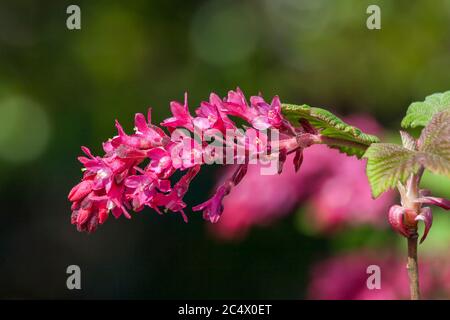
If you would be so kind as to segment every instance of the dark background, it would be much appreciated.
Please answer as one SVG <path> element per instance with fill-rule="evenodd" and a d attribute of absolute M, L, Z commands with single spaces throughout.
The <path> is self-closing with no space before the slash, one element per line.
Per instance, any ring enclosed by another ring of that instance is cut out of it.
<path fill-rule="evenodd" d="M 299 231 L 292 215 L 265 228 L 254 228 L 243 241 L 227 242 L 217 240 L 207 230 L 200 214 L 188 212 L 191 221 L 186 226 L 178 215 L 159 216 L 150 210 L 135 214 L 132 219 L 111 219 L 93 235 L 80 234 L 70 223 L 70 206 L 67 193 L 80 180 L 79 145 L 87 145 L 96 153 L 100 152 L 101 142 L 115 134 L 114 119 L 120 119 L 126 130 L 131 131 L 133 115 L 152 105 L 156 124 L 169 115 L 169 101 L 182 99 L 187 90 L 191 105 L 196 105 L 213 91 L 222 96 L 238 85 L 248 96 L 262 91 L 267 98 L 278 94 L 283 101 L 328 107 L 342 115 L 358 112 L 370 113 L 387 129 L 396 130 L 409 103 L 450 88 L 450 1 L 327 1 L 323 0 L 239 1 L 208 1 L 1 1 L 0 9 L 0 298 L 304 298 L 311 264 L 321 258 L 354 245 L 351 240 L 341 241 L 324 236 L 309 235 Z M 216 180 L 215 168 L 207 168 L 196 180 L 187 197 L 188 204 L 197 203 L 209 193 Z M 66 267 L 71 264 L 80 265 L 82 272 L 82 291 L 69 291 L 66 287 Z M 371 31 L 366 28 L 366 7 L 377 3 L 382 9 L 382 30 Z M 82 30 L 66 29 L 66 7 L 70 4 L 80 5 Z M 386 233 L 385 242 L 393 238 Z"/>

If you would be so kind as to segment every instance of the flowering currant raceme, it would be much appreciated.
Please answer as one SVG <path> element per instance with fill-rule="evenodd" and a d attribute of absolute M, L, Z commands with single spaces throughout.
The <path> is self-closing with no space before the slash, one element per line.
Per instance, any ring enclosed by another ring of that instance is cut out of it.
<path fill-rule="evenodd" d="M 203 211 L 203 218 L 213 223 L 218 221 L 223 210 L 222 201 L 245 176 L 248 166 L 259 160 L 267 165 L 275 163 L 275 170 L 266 174 L 282 173 L 284 163 L 289 154 L 294 154 L 293 163 L 296 171 L 300 168 L 303 158 L 303 150 L 315 143 L 325 143 L 320 132 L 323 127 L 316 128 L 305 118 L 297 119 L 297 125 L 293 126 L 281 113 L 282 106 L 280 100 L 276 95 L 269 104 L 260 96 L 252 96 L 248 102 L 239 87 L 222 99 L 212 92 L 208 101 L 201 102 L 194 115 L 190 114 L 186 93 L 184 103 L 170 102 L 172 116 L 161 123 L 161 127 L 152 124 L 150 108 L 147 118 L 142 114 L 135 114 L 135 133 L 127 134 L 116 120 L 117 135 L 103 143 L 104 156 L 94 156 L 88 148 L 81 147 L 86 156 L 78 157 L 84 167 L 82 181 L 70 191 L 68 198 L 72 203 L 72 224 L 76 225 L 78 230 L 91 232 L 106 221 L 111 212 L 115 218 L 122 216 L 130 218 L 130 211 L 139 211 L 147 206 L 159 213 L 170 211 L 180 213 L 186 222 L 187 217 L 184 211 L 186 204 L 183 199 L 191 183 L 203 165 L 214 163 L 223 164 L 237 164 L 235 173 L 218 188 L 212 198 L 203 203 L 193 207 L 193 211 Z M 239 130 L 230 116 L 241 119 L 245 123 Z M 345 123 L 327 116 L 330 122 L 338 127 Z M 178 171 L 182 173 L 181 178 L 175 182 L 172 177 Z M 362 133 L 355 128 L 351 127 L 351 133 Z M 301 111 L 312 111 L 303 106 Z M 358 141 L 352 142 L 350 146 L 357 145 Z M 160 128 L 164 126 L 168 132 Z"/>

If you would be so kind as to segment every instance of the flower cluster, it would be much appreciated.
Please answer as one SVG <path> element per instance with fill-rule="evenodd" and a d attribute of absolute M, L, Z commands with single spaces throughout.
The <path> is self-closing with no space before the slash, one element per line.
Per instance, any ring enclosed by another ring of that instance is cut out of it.
<path fill-rule="evenodd" d="M 324 145 L 314 145 L 304 151 L 304 160 L 301 171 L 298 175 L 292 167 L 286 167 L 280 175 L 274 175 L 262 176 L 258 165 L 249 167 L 246 178 L 224 202 L 224 209 L 223 216 L 219 223 L 209 226 L 213 234 L 221 239 L 236 240 L 243 238 L 253 226 L 266 226 L 294 212 L 296 207 L 301 206 L 305 209 L 302 215 L 307 223 L 314 231 L 329 235 L 342 230 L 346 227 L 364 224 L 369 224 L 375 227 L 386 227 L 386 213 L 394 201 L 394 192 L 387 192 L 376 199 L 372 198 L 365 171 L 365 162 L 341 153 Z M 382 135 L 383 131 L 379 124 L 372 118 L 366 115 L 354 115 L 343 118 L 346 122 L 361 129 L 370 134 Z M 217 184 L 219 185 L 226 179 L 232 175 L 234 169 L 231 165 L 225 169 Z M 287 161 L 293 159 L 295 155 L 289 155 Z M 253 201 L 255 194 L 258 194 L 258 201 Z"/>
<path fill-rule="evenodd" d="M 147 206 L 161 214 L 164 211 L 178 212 L 188 221 L 183 209 L 187 206 L 183 200 L 191 182 L 200 170 L 202 165 L 211 163 L 211 159 L 219 162 L 224 160 L 225 155 L 197 137 L 207 135 L 214 137 L 215 141 L 223 142 L 225 147 L 232 150 L 232 160 L 239 164 L 234 174 L 220 185 L 211 199 L 192 208 L 196 211 L 203 211 L 203 217 L 212 222 L 217 222 L 223 210 L 222 201 L 246 174 L 248 165 L 255 158 L 277 160 L 277 172 L 280 173 L 288 154 L 295 153 L 294 164 L 297 171 L 302 162 L 303 149 L 313 143 L 313 128 L 307 124 L 295 129 L 282 115 L 280 99 L 275 96 L 269 105 L 261 96 L 252 96 L 249 103 L 239 89 L 230 92 L 223 100 L 214 93 L 195 110 L 195 116 L 189 112 L 186 94 L 184 103 L 171 102 L 170 107 L 173 116 L 163 121 L 160 126 L 166 127 L 170 135 L 159 127 L 151 123 L 151 109 L 146 119 L 143 114 L 135 114 L 135 133 L 130 135 L 125 132 L 120 124 L 116 120 L 117 135 L 103 143 L 104 157 L 94 156 L 88 148 L 81 147 L 86 156 L 78 157 L 84 168 L 83 180 L 70 191 L 68 198 L 72 203 L 72 224 L 76 225 L 78 230 L 91 232 L 106 221 L 110 212 L 117 218 L 123 215 L 130 219 L 130 210 L 137 212 Z M 245 131 L 239 130 L 230 116 L 240 118 L 246 122 Z M 172 181 L 174 173 L 178 171 L 185 173 L 176 183 Z M 276 129 L 277 133 L 276 139 L 266 133 L 268 129 Z M 233 131 L 233 139 L 228 139 L 229 130 Z"/>

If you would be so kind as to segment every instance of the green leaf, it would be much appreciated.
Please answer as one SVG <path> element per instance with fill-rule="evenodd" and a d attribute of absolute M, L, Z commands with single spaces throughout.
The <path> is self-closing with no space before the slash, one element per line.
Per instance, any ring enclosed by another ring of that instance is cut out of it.
<path fill-rule="evenodd" d="M 404 147 L 395 144 L 379 143 L 372 144 L 367 150 L 363 157 L 368 159 L 366 172 L 370 182 L 373 196 L 376 197 L 385 191 L 396 186 L 398 181 L 404 183 L 409 176 L 417 171 L 422 166 L 434 173 L 450 177 L 450 110 L 445 110 L 434 115 L 429 123 L 422 131 L 421 135 L 416 144 L 413 138 L 404 132 L 401 132 Z"/>
<path fill-rule="evenodd" d="M 417 142 L 415 138 L 407 132 L 405 131 L 400 131 L 400 134 L 403 147 L 404 147 L 409 150 L 416 151 L 417 149 Z"/>
<path fill-rule="evenodd" d="M 327 110 L 306 105 L 301 105 L 283 104 L 282 109 L 283 113 L 286 117 L 294 126 L 298 125 L 300 119 L 305 119 L 309 122 L 316 128 L 320 130 L 321 135 L 331 138 L 326 144 L 332 148 L 336 148 L 350 156 L 355 155 L 359 158 L 361 158 L 368 146 L 380 140 L 375 136 L 364 133 L 359 129 L 344 122 L 339 118 Z M 346 142 L 351 142 L 347 145 L 344 143 L 339 143 L 339 140 Z"/>
<path fill-rule="evenodd" d="M 425 101 L 419 102 L 413 102 L 409 107 L 407 111 L 406 115 L 403 119 L 401 125 L 404 128 L 412 128 L 422 126 L 426 126 L 430 121 L 434 114 L 447 109 L 450 109 L 450 91 L 445 92 L 433 94 L 425 98 Z"/>
<path fill-rule="evenodd" d="M 396 186 L 398 181 L 403 182 L 413 173 L 417 172 L 421 164 L 417 160 L 418 153 L 396 144 L 384 143 L 373 143 L 367 150 L 363 157 L 368 159 L 366 172 L 371 186 L 373 198 L 375 198 L 387 190 Z"/>
<path fill-rule="evenodd" d="M 428 125 L 424 128 L 418 141 L 419 151 L 424 153 L 422 161 L 425 167 L 434 173 L 444 175 L 450 178 L 450 109 L 445 111 L 435 114 Z"/>

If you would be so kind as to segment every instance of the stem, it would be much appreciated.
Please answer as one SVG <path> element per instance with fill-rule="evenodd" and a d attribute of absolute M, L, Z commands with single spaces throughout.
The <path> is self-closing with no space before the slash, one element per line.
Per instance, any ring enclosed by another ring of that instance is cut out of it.
<path fill-rule="evenodd" d="M 417 248 L 418 236 L 417 232 L 412 234 L 407 238 L 408 248 L 408 256 L 407 269 L 409 278 L 410 288 L 410 292 L 411 300 L 420 300 L 419 276 L 418 260 L 417 253 Z"/>
<path fill-rule="evenodd" d="M 405 223 L 409 232 L 409 237 L 407 238 L 408 250 L 407 268 L 409 280 L 411 300 L 420 300 L 419 274 L 418 257 L 417 251 L 418 249 L 418 243 L 417 222 L 414 218 L 420 213 L 421 205 L 413 201 L 419 197 L 419 184 L 424 171 L 422 166 L 417 173 L 411 176 L 407 184 L 406 195 L 401 195 L 406 197 L 406 199 L 402 199 L 402 203 L 408 207 L 411 211 L 405 215 Z"/>

